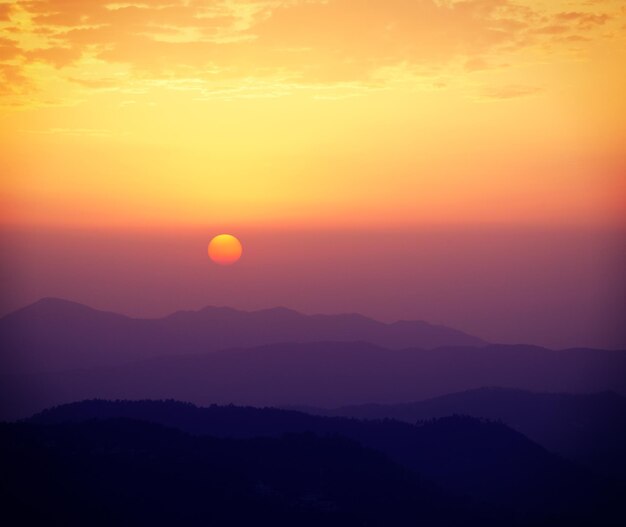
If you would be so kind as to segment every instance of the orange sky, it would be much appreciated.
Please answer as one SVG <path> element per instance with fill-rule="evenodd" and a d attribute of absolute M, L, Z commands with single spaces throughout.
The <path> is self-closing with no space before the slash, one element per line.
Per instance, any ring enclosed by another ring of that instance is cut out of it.
<path fill-rule="evenodd" d="M 622 0 L 378 0 L 275 0 L 239 1 L 161 0 L 118 2 L 99 0 L 0 0 L 0 220 L 3 224 L 81 227 L 167 227 L 217 225 L 251 225 L 322 227 L 378 227 L 435 224 L 500 223 L 552 225 L 623 225 L 626 163 L 626 6 Z"/>

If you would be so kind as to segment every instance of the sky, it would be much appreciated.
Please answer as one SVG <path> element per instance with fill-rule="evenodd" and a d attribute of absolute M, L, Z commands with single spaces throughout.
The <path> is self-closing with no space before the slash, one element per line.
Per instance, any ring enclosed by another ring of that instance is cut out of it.
<path fill-rule="evenodd" d="M 210 303 L 259 308 L 281 304 L 314 312 L 357 311 L 387 319 L 418 317 L 476 332 L 486 338 L 554 345 L 626 345 L 618 319 L 622 299 L 626 182 L 626 6 L 620 0 L 384 0 L 277 0 L 239 1 L 161 0 L 130 2 L 91 0 L 0 1 L 0 225 L 3 249 L 3 312 L 45 295 L 68 297 L 139 316 Z M 231 270 L 210 268 L 205 245 L 220 231 L 241 236 L 245 255 Z"/>

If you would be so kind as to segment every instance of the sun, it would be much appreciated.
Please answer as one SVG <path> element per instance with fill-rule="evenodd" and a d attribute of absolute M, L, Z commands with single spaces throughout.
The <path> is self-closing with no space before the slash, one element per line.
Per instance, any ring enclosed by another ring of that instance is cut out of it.
<path fill-rule="evenodd" d="M 242 252 L 242 244 L 235 236 L 228 234 L 221 234 L 213 237 L 208 246 L 208 256 L 216 263 L 222 265 L 232 265 L 240 259 Z"/>

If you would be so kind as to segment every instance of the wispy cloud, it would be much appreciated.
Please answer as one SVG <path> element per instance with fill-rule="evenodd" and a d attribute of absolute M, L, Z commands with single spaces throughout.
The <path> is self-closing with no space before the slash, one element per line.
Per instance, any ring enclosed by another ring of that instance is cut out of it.
<path fill-rule="evenodd" d="M 537 86 L 517 85 L 507 85 L 503 86 L 497 86 L 484 88 L 480 94 L 480 97 L 490 99 L 510 99 L 531 96 L 541 92 L 542 88 Z"/>
<path fill-rule="evenodd" d="M 248 1 L 150 0 L 134 2 L 112 2 L 108 0 L 26 0 L 0 3 L 0 73 L 6 83 L 25 85 L 3 90 L 5 98 L 37 85 L 26 73 L 29 64 L 48 66 L 50 75 L 57 74 L 87 89 L 106 89 L 137 79 L 167 79 L 177 75 L 188 78 L 188 70 L 204 72 L 210 69 L 219 74 L 221 81 L 232 78 L 235 89 L 244 78 L 285 79 L 285 83 L 308 85 L 381 82 L 380 72 L 403 66 L 404 70 L 427 67 L 441 69 L 464 62 L 466 71 L 480 71 L 504 62 L 485 59 L 490 55 L 511 53 L 535 46 L 545 49 L 607 37 L 597 32 L 625 13 L 616 10 L 613 3 L 572 2 L 573 10 L 551 10 L 539 3 L 509 0 L 388 0 L 384 2 L 363 2 L 359 0 L 262 0 Z M 126 77 L 63 74 L 63 70 L 79 67 L 87 72 L 85 59 L 128 68 Z M 199 82 L 206 82 L 205 73 L 198 73 Z"/>

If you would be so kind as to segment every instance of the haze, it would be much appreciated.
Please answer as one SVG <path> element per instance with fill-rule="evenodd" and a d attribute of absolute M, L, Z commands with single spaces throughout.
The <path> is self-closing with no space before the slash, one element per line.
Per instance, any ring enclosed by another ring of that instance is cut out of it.
<path fill-rule="evenodd" d="M 243 258 L 232 267 L 217 266 L 206 258 L 206 231 L 136 232 L 51 231 L 4 232 L 5 267 L 3 275 L 12 277 L 4 286 L 3 310 L 7 312 L 46 296 L 69 298 L 97 308 L 139 316 L 161 316 L 180 309 L 194 309 L 209 305 L 227 305 L 244 309 L 256 309 L 284 305 L 309 313 L 358 312 L 384 320 L 419 319 L 455 327 L 493 342 L 538 344 L 555 347 L 590 346 L 610 348 L 625 346 L 621 317 L 624 286 L 621 263 L 625 263 L 622 232 L 483 228 L 475 229 L 427 229 L 402 232 L 242 230 L 240 236 L 246 250 Z"/>

